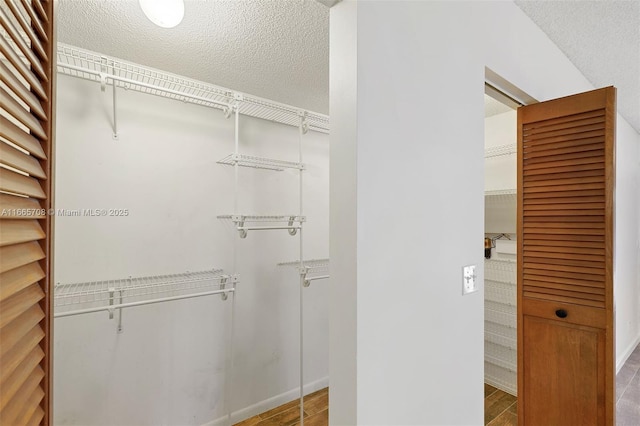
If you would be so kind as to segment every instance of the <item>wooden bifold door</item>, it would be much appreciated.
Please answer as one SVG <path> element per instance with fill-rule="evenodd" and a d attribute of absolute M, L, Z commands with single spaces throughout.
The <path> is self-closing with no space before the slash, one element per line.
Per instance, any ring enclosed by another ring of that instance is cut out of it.
<path fill-rule="evenodd" d="M 524 107 L 518 110 L 518 406 L 519 426 L 560 426 L 613 425 L 615 410 L 614 313 L 613 308 L 613 253 L 615 166 L 615 88 L 610 87 Z"/>
<path fill-rule="evenodd" d="M 53 106 L 52 91 L 55 56 L 53 48 L 53 0 L 0 0 L 0 76 L 0 207 L 0 425 L 25 425 L 50 424 L 50 274 L 51 225 L 49 211 L 51 207 L 52 110 Z"/>

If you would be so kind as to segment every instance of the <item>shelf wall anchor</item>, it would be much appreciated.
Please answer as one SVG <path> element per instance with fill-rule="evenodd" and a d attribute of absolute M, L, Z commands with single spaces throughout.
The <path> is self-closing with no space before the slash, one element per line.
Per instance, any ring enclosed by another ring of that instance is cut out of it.
<path fill-rule="evenodd" d="M 300 273 L 303 284 L 303 287 L 309 287 L 311 283 L 310 280 L 307 279 L 307 275 L 309 271 L 309 268 L 305 266 L 305 267 L 300 268 Z"/>
<path fill-rule="evenodd" d="M 106 92 L 107 80 L 107 76 L 109 65 L 109 61 L 107 57 L 101 55 L 100 62 L 100 73 L 97 75 L 99 76 L 101 92 Z M 117 106 L 116 95 L 116 82 L 112 77 L 112 87 L 113 91 L 112 94 L 113 114 L 112 131 L 113 129 L 112 137 L 114 140 L 118 140 L 117 121 L 117 114 L 116 110 Z M 115 75 L 115 69 L 112 62 L 112 74 Z"/>
<path fill-rule="evenodd" d="M 237 226 L 239 231 L 240 238 L 244 238 L 243 239 L 247 237 L 248 233 L 246 229 L 243 229 L 245 221 L 244 222 L 244 217 L 237 222 Z"/>
<path fill-rule="evenodd" d="M 117 122 L 117 107 L 116 84 L 114 80 L 113 82 L 112 90 L 113 98 L 113 102 L 112 100 L 113 108 L 113 133 L 112 137 L 115 141 L 119 139 L 118 133 Z"/>
<path fill-rule="evenodd" d="M 114 302 L 114 296 L 115 288 L 113 287 L 109 287 L 108 291 L 109 293 L 109 306 L 113 306 Z M 113 319 L 114 317 L 114 311 L 113 307 L 108 309 L 109 319 Z"/>
<path fill-rule="evenodd" d="M 301 111 L 300 110 L 299 115 L 301 119 L 301 126 L 302 134 L 307 134 L 307 133 L 309 129 L 309 124 L 307 118 L 307 112 L 305 111 Z"/>
<path fill-rule="evenodd" d="M 295 236 L 297 233 L 297 227 L 294 227 L 295 217 L 296 216 L 292 216 L 289 218 L 288 227 L 289 227 L 288 232 L 291 236 Z M 302 225 L 302 223 L 300 223 L 300 228 Z"/>
<path fill-rule="evenodd" d="M 123 332 L 122 318 L 123 314 L 123 310 L 122 308 L 118 308 L 118 318 L 117 333 L 119 334 Z M 123 296 L 124 290 L 120 289 L 119 292 L 119 305 L 123 305 Z M 129 282 L 131 282 L 131 278 L 129 278 Z"/>
<path fill-rule="evenodd" d="M 228 277 L 224 276 L 226 277 L 222 277 L 220 281 L 220 289 L 223 290 L 226 288 L 227 280 L 228 282 Z M 224 302 L 225 301 L 228 299 L 228 295 L 225 291 L 224 293 L 221 293 L 221 298 Z"/>

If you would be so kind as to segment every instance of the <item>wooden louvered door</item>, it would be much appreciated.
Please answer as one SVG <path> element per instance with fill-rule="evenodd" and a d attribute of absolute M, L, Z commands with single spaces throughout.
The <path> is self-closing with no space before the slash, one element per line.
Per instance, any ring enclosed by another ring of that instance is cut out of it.
<path fill-rule="evenodd" d="M 615 173 L 614 166 L 615 140 L 615 88 L 611 87 L 524 107 L 518 110 L 518 373 L 519 426 L 614 425 L 614 386 L 613 235 Z"/>
<path fill-rule="evenodd" d="M 48 211 L 51 207 L 52 110 L 53 44 L 53 1 L 27 0 L 0 0 L 0 120 L 0 425 L 22 425 L 49 424 L 50 384 L 50 269 L 51 223 Z"/>

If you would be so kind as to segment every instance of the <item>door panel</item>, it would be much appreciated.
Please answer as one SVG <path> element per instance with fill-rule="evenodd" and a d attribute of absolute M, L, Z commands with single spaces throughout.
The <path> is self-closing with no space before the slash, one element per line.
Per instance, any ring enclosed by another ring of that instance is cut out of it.
<path fill-rule="evenodd" d="M 0 390 L 0 425 L 50 424 L 50 399 L 51 249 L 51 219 L 47 213 L 51 207 L 52 183 L 51 177 L 53 102 L 53 0 L 0 0 L 0 83 L 0 187 Z"/>
<path fill-rule="evenodd" d="M 584 327 L 562 322 L 529 316 L 524 316 L 524 334 L 538 343 L 534 345 L 526 345 L 524 355 L 524 380 L 528 384 L 523 403 L 528 408 L 526 424 L 541 425 L 583 426 L 593 424 L 604 424 L 604 410 L 599 410 L 600 402 L 603 398 L 603 387 L 598 384 L 604 383 L 604 366 L 599 352 L 604 352 L 605 340 L 605 333 L 603 329 Z M 548 404 L 548 394 L 557 396 L 553 404 Z"/>
<path fill-rule="evenodd" d="M 518 368 L 519 425 L 614 425 L 614 387 L 613 302 L 613 193 L 615 186 L 614 156 L 615 138 L 615 89 L 611 87 L 523 107 L 518 110 Z"/>

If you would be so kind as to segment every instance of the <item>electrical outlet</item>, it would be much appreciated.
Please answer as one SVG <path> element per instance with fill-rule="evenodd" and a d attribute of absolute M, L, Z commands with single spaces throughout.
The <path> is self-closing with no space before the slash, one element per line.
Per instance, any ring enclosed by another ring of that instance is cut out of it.
<path fill-rule="evenodd" d="M 465 295 L 477 291 L 476 278 L 476 265 L 463 266 L 463 290 L 462 294 Z"/>

